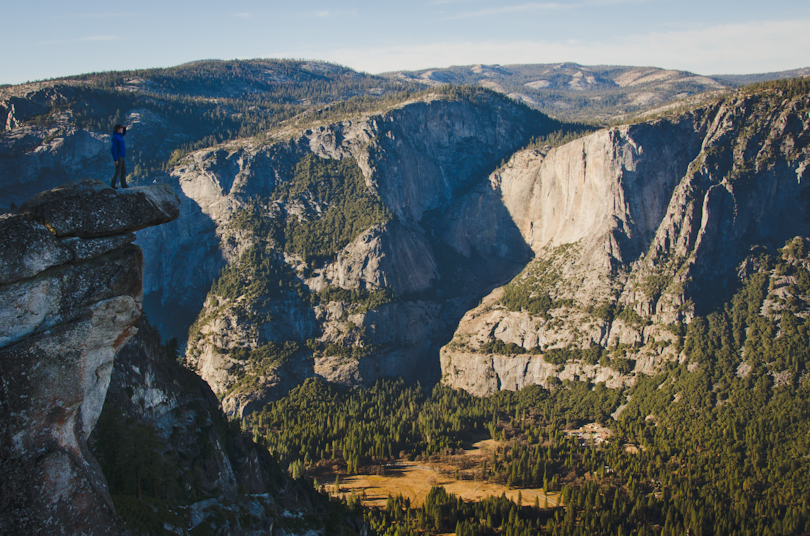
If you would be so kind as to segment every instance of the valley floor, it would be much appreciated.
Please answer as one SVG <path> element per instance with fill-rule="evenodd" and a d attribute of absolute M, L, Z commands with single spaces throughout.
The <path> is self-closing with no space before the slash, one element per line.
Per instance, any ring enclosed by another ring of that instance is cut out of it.
<path fill-rule="evenodd" d="M 478 502 L 486 498 L 505 496 L 516 503 L 520 498 L 522 506 L 547 505 L 553 507 L 560 505 L 559 492 L 550 492 L 546 495 L 542 488 L 510 488 L 501 484 L 480 479 L 477 474 L 483 462 L 490 460 L 500 442 L 490 439 L 475 442 L 457 454 L 445 456 L 435 455 L 416 461 L 401 459 L 379 466 L 371 466 L 360 469 L 364 474 L 340 477 L 340 490 L 336 491 L 334 482 L 337 475 L 334 471 L 324 470 L 312 474 L 323 484 L 326 490 L 333 496 L 345 496 L 353 494 L 359 496 L 364 506 L 385 508 L 388 498 L 400 495 L 408 499 L 413 507 L 421 507 L 432 487 L 440 486 L 467 502 Z"/>

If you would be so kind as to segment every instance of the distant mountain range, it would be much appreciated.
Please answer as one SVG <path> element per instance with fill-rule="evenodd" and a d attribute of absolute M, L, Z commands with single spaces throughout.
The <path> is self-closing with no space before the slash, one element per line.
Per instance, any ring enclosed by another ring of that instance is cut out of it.
<path fill-rule="evenodd" d="M 745 84 L 810 75 L 810 68 L 760 74 L 703 76 L 691 72 L 648 67 L 604 65 L 590 66 L 571 63 L 556 64 L 482 65 L 454 66 L 449 68 L 391 72 L 379 76 L 431 86 L 443 84 L 457 84 L 480 85 L 522 101 L 553 117 L 568 120 L 608 123 L 626 118 L 672 101 L 710 92 L 727 90 Z"/>

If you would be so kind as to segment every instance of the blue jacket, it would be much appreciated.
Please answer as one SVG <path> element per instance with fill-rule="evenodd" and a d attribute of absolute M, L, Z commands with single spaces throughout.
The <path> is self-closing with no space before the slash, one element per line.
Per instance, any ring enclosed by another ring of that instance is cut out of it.
<path fill-rule="evenodd" d="M 111 147 L 111 152 L 114 161 L 118 161 L 120 158 L 124 158 L 126 154 L 126 146 L 123 137 L 126 133 L 126 129 L 124 129 L 122 133 L 114 132 L 112 136 Z"/>

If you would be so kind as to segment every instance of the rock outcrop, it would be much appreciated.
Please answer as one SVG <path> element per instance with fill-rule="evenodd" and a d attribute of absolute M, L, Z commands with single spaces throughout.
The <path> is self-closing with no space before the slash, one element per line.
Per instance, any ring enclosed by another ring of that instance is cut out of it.
<path fill-rule="evenodd" d="M 401 104 L 384 113 L 309 128 L 296 132 L 281 132 L 273 143 L 244 140 L 192 153 L 170 171 L 178 193 L 189 201 L 183 204 L 181 217 L 173 224 L 140 232 L 147 262 L 145 289 L 150 317 L 163 326 L 163 307 L 169 303 L 173 317 L 178 309 L 192 313 L 185 326 L 192 322 L 202 307 L 211 282 L 225 265 L 234 261 L 255 239 L 232 230 L 231 217 L 254 199 L 267 202 L 277 190 L 278 185 L 291 180 L 297 163 L 306 155 L 335 160 L 353 157 L 362 171 L 367 186 L 397 218 L 409 224 L 419 223 L 425 213 L 447 207 L 461 190 L 484 178 L 496 165 L 532 136 L 550 129 L 553 122 L 510 101 L 484 92 L 476 101 L 437 94 Z M 280 208 L 292 214 L 299 214 L 306 199 L 295 199 Z M 276 214 L 278 206 L 268 206 L 265 211 Z M 173 254 L 181 250 L 185 253 L 181 258 Z"/>
<path fill-rule="evenodd" d="M 171 189 L 162 186 L 115 191 L 96 180 L 82 180 L 32 198 L 17 213 L 0 216 L 0 466 L 3 476 L 0 486 L 0 534 L 115 534 L 119 532 L 104 477 L 86 442 L 101 412 L 116 352 L 135 334 L 135 323 L 141 315 L 143 258 L 140 249 L 132 244 L 135 230 L 171 220 L 179 215 L 179 201 Z"/>
<path fill-rule="evenodd" d="M 633 381 L 629 372 L 654 373 L 666 361 L 685 358 L 679 346 L 684 324 L 723 301 L 746 274 L 744 264 L 754 247 L 778 248 L 791 238 L 810 235 L 806 171 L 810 154 L 809 96 L 786 96 L 777 90 L 761 95 L 741 94 L 679 117 L 602 131 L 555 149 L 517 153 L 505 167 L 490 177 L 491 188 L 471 193 L 461 207 L 502 203 L 536 257 L 521 274 L 464 317 L 452 341 L 441 350 L 444 382 L 480 395 L 533 383 L 546 385 L 549 377 L 603 381 L 612 386 Z M 447 235 L 465 237 L 476 231 L 454 232 L 449 221 Z M 467 242 L 457 238 L 453 245 L 462 251 Z"/>
<path fill-rule="evenodd" d="M 384 224 L 377 225 L 364 232 L 344 248 L 334 263 L 330 264 L 324 274 L 323 280 L 345 289 L 389 289 L 396 295 L 425 291 L 439 278 L 438 267 L 430 245 L 420 228 L 405 225 L 398 221 L 390 221 Z M 318 285 L 318 281 L 314 280 L 310 283 L 315 289 Z"/>

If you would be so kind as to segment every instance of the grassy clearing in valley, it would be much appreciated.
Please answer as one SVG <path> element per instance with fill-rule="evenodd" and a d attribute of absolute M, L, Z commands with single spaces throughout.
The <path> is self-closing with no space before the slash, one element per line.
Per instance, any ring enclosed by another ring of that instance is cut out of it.
<path fill-rule="evenodd" d="M 335 489 L 336 472 L 324 470 L 313 474 L 332 496 L 356 494 L 364 505 L 385 508 L 389 496 L 394 497 L 400 495 L 409 499 L 412 507 L 421 507 L 432 486 L 443 486 L 446 490 L 468 502 L 478 502 L 488 497 L 505 495 L 508 499 L 517 502 L 520 497 L 522 506 L 533 506 L 537 503 L 542 509 L 546 504 L 546 495 L 542 488 L 513 489 L 500 484 L 476 478 L 476 472 L 482 462 L 490 459 L 500 443 L 491 439 L 476 442 L 459 454 L 447 456 L 436 456 L 420 461 L 410 461 L 402 459 L 380 466 L 374 466 L 363 468 L 372 474 L 340 475 L 340 492 Z M 548 507 L 559 506 L 559 492 L 548 492 Z"/>

